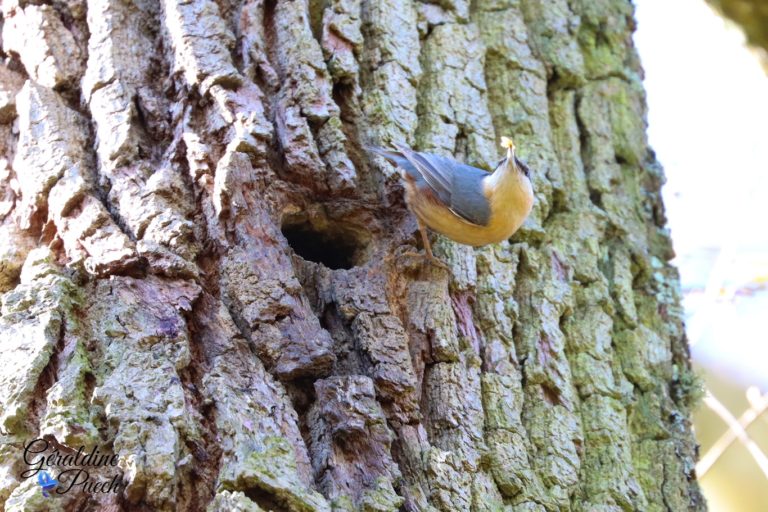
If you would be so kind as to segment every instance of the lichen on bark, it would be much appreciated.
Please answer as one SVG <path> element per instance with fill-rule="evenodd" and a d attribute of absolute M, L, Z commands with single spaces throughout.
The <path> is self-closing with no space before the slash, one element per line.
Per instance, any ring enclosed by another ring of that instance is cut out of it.
<path fill-rule="evenodd" d="M 74 0 L 46 5 L 3 2 L 3 56 L 0 72 L 0 285 L 0 354 L 16 363 L 0 368 L 0 426 L 11 438 L 0 446 L 0 500 L 7 510 L 40 510 L 45 506 L 32 479 L 23 479 L 22 440 L 42 436 L 65 450 L 94 446 L 119 458 L 118 473 L 125 485 L 118 494 L 69 493 L 55 503 L 63 510 L 423 511 L 704 510 L 693 469 L 696 447 L 690 428 L 691 375 L 676 274 L 660 196 L 663 174 L 645 138 L 645 106 L 638 59 L 631 42 L 632 8 L 630 1 L 442 0 L 432 3 L 404 0 L 166 0 Z M 452 268 L 447 273 L 409 255 L 418 245 L 415 219 L 406 210 L 396 169 L 366 153 L 365 145 L 402 142 L 488 168 L 498 158 L 500 135 L 512 135 L 532 170 L 537 204 L 523 228 L 510 241 L 474 250 L 435 236 L 435 250 Z"/>

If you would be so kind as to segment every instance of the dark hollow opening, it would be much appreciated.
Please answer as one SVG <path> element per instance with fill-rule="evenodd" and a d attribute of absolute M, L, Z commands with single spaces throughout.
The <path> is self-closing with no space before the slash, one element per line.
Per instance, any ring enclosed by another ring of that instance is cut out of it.
<path fill-rule="evenodd" d="M 327 219 L 317 223 L 312 223 L 307 218 L 294 217 L 283 220 L 282 231 L 292 249 L 300 256 L 306 260 L 321 264 L 331 269 L 348 269 L 360 264 L 363 259 L 368 240 L 367 235 L 361 231 Z"/>

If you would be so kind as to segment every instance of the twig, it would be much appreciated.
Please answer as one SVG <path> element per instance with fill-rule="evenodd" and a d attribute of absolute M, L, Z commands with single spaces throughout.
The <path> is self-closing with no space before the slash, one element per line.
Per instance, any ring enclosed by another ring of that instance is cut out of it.
<path fill-rule="evenodd" d="M 758 403 L 751 403 L 751 407 L 742 414 L 741 418 L 737 420 L 730 412 L 711 392 L 707 391 L 703 402 L 730 427 L 707 452 L 696 466 L 696 472 L 699 478 L 703 477 L 706 473 L 736 438 L 745 446 L 767 478 L 768 478 L 768 459 L 756 443 L 751 439 L 746 431 L 747 427 L 768 409 L 768 394 L 762 396 Z"/>

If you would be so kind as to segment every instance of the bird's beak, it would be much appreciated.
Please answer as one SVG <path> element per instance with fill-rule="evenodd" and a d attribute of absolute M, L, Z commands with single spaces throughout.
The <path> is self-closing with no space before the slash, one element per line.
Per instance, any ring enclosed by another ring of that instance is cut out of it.
<path fill-rule="evenodd" d="M 501 136 L 501 146 L 507 148 L 506 162 L 507 166 L 514 170 L 516 166 L 515 163 L 515 147 L 514 143 L 510 137 Z"/>
<path fill-rule="evenodd" d="M 511 152 L 514 153 L 515 146 L 513 141 L 511 137 L 502 136 L 501 139 L 501 146 L 508 149 L 508 155 L 510 151 Z"/>

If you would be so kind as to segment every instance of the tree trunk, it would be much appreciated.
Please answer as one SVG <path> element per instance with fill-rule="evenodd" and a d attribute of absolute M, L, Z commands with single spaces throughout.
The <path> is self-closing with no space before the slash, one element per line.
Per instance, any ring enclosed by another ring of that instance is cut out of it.
<path fill-rule="evenodd" d="M 411 511 L 704 510 L 693 469 L 697 451 L 688 417 L 695 390 L 683 327 L 677 277 L 659 191 L 664 176 L 645 139 L 645 108 L 630 0 L 438 0 L 292 0 L 66 0 L 47 3 L 3 0 L 3 65 L 0 70 L 2 216 L 0 367 L 0 501 L 7 510 Z M 499 136 L 512 135 L 532 170 L 537 205 L 523 229 L 509 242 L 474 250 L 435 236 L 436 253 L 452 267 L 450 273 L 409 254 L 418 249 L 415 218 L 406 210 L 398 172 L 365 152 L 365 145 L 400 141 L 488 168 L 500 155 Z M 59 486 L 48 499 L 30 470 L 41 455 L 72 455 L 79 448 L 116 457 L 116 465 L 86 465 L 91 483 L 119 476 L 117 491 L 95 492 L 60 471 L 73 468 L 60 458 L 45 459 Z"/>

